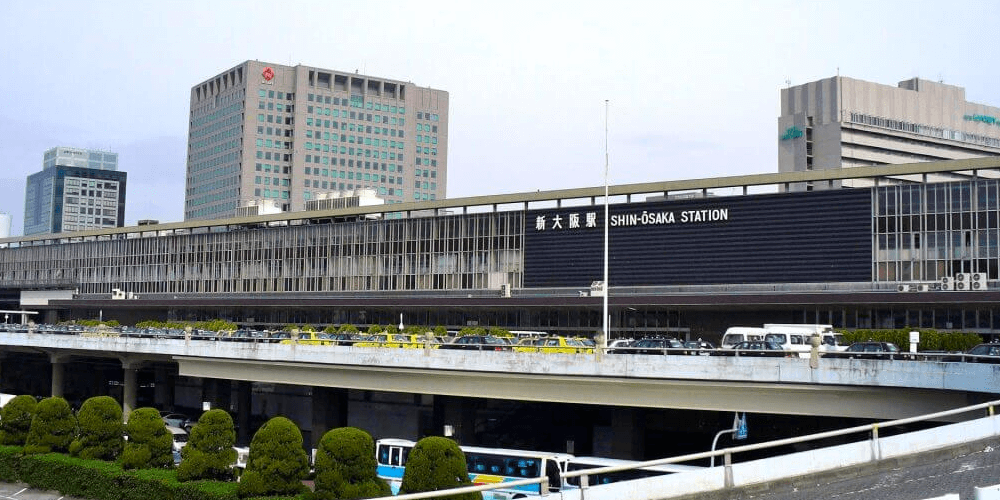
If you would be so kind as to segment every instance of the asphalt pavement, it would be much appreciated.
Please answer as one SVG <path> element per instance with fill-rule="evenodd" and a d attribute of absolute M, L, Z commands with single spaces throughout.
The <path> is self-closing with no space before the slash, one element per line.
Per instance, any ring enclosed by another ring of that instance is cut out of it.
<path fill-rule="evenodd" d="M 899 460 L 887 460 L 865 467 L 857 467 L 826 474 L 726 492 L 714 492 L 697 498 L 744 500 L 924 500 L 950 494 L 959 494 L 961 500 L 973 500 L 975 487 L 983 488 L 1000 484 L 1000 438 L 964 444 L 958 447 L 917 455 Z"/>

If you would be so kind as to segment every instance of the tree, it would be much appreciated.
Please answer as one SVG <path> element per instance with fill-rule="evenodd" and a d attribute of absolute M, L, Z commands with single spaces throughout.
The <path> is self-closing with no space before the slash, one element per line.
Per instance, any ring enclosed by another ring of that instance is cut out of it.
<path fill-rule="evenodd" d="M 358 333 L 359 331 L 355 325 L 351 324 L 342 324 L 338 329 L 338 333 Z"/>
<path fill-rule="evenodd" d="M 303 439 L 300 430 L 292 421 L 284 417 L 274 417 L 266 422 L 254 435 L 251 441 L 249 456 L 245 470 L 241 476 L 237 493 L 240 498 L 279 495 L 295 495 L 304 491 L 305 487 L 301 481 L 309 474 L 308 457 L 302 447 Z"/>
<path fill-rule="evenodd" d="M 387 496 L 391 495 L 391 490 L 387 483 L 377 476 L 377 463 L 375 459 L 375 445 L 371 436 L 363 430 L 351 427 L 343 427 L 328 431 L 321 439 L 318 447 L 314 466 L 316 473 L 314 499 L 321 500 L 369 498 Z"/>
<path fill-rule="evenodd" d="M 0 444 L 22 446 L 24 445 L 36 411 L 37 401 L 32 395 L 19 395 L 10 400 L 0 411 Z"/>
<path fill-rule="evenodd" d="M 77 420 L 65 399 L 53 396 L 42 400 L 36 406 L 36 410 L 25 442 L 24 453 L 29 454 L 57 452 L 66 452 L 76 435 L 77 431 Z"/>
<path fill-rule="evenodd" d="M 409 453 L 399 493 L 414 493 L 440 490 L 472 485 L 469 478 L 465 456 L 456 442 L 448 438 L 432 436 L 421 439 Z M 454 495 L 446 498 L 458 500 L 482 500 L 482 495 L 478 492 Z"/>
<path fill-rule="evenodd" d="M 98 396 L 87 399 L 81 407 L 77 415 L 79 426 L 79 433 L 74 441 L 68 446 L 70 455 L 86 459 L 93 459 L 113 461 L 121 454 L 124 444 L 124 437 L 123 410 L 114 398 L 107 396 Z"/>
<path fill-rule="evenodd" d="M 181 450 L 182 460 L 177 469 L 178 481 L 189 481 L 201 479 L 228 480 L 233 478 L 233 467 L 237 454 L 234 448 L 236 437 L 233 420 L 229 413 L 221 409 L 212 409 L 202 415 L 192 430 L 187 444 Z"/>
<path fill-rule="evenodd" d="M 122 467 L 126 469 L 165 468 L 173 466 L 173 437 L 167 429 L 156 408 L 144 407 L 131 412 L 125 428 L 128 440 L 125 444 L 121 457 Z"/>

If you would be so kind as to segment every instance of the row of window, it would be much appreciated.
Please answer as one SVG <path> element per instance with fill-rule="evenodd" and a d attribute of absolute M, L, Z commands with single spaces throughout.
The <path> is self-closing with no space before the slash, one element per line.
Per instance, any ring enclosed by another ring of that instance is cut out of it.
<path fill-rule="evenodd" d="M 972 143 L 995 148 L 1000 148 L 1000 139 L 992 137 L 924 125 L 898 120 L 852 112 L 849 120 L 854 123 L 893 130 L 908 132 L 929 137 Z"/>
<path fill-rule="evenodd" d="M 266 98 L 283 100 L 294 101 L 295 94 L 291 92 L 285 93 L 281 91 L 268 90 L 262 89 L 258 89 L 258 97 L 262 98 Z"/>
<path fill-rule="evenodd" d="M 254 191 L 256 197 L 272 198 L 277 199 L 284 199 L 286 200 L 290 198 L 290 192 L 286 190 L 271 189 L 265 188 L 263 189 L 259 188 L 255 188 Z"/>
<path fill-rule="evenodd" d="M 340 134 L 338 140 L 338 134 L 334 133 L 332 135 L 328 132 L 323 132 L 310 130 L 306 130 L 306 137 L 310 139 L 357 144 L 380 146 L 384 148 L 399 149 L 403 149 L 405 145 L 404 141 L 399 141 L 352 135 Z M 306 144 L 312 144 L 310 141 Z M 434 142 L 436 145 L 436 137 Z"/>
<path fill-rule="evenodd" d="M 364 173 L 358 172 L 355 176 L 355 172 L 347 172 L 347 180 L 363 180 L 365 181 L 403 185 L 403 177 L 399 177 L 376 174 Z M 327 189 L 327 181 L 304 179 L 304 187 L 318 189 L 322 187 L 322 189 Z M 337 184 L 330 181 L 331 189 L 333 189 L 332 185 Z"/>
<path fill-rule="evenodd" d="M 307 101 L 346 107 L 350 105 L 352 107 L 362 107 L 361 101 L 354 95 L 350 100 L 334 96 L 323 96 L 311 94 L 307 94 Z M 372 101 L 368 101 L 363 104 L 364 109 L 389 112 L 395 114 L 405 114 L 405 107 L 394 105 L 384 104 Z"/>

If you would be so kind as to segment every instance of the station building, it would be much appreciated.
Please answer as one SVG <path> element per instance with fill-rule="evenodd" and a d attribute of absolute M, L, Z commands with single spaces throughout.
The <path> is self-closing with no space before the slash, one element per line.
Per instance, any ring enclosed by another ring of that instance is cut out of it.
<path fill-rule="evenodd" d="M 608 290 L 611 338 L 658 334 L 713 338 L 729 326 L 774 323 L 828 323 L 841 328 L 931 328 L 1000 334 L 1000 158 L 973 159 L 610 186 L 607 206 L 602 187 L 339 208 L 0 239 L 0 285 L 5 309 L 23 307 L 39 311 L 44 321 L 102 317 L 128 324 L 147 319 L 196 320 L 224 318 L 249 327 L 270 328 L 293 324 L 332 325 L 408 324 L 457 328 L 472 325 L 590 335 L 602 331 L 603 291 Z M 608 287 L 603 287 L 605 219 L 608 225 Z M 826 186 L 810 192 L 787 189 L 795 182 Z M 858 179 L 870 187 L 842 187 Z"/>

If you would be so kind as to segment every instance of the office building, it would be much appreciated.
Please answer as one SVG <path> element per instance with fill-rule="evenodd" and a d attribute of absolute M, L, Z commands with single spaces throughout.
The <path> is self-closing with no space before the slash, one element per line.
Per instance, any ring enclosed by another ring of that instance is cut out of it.
<path fill-rule="evenodd" d="M 1000 155 L 1000 108 L 966 101 L 965 88 L 917 78 L 901 81 L 896 87 L 839 76 L 781 89 L 781 114 L 778 120 L 779 172 L 792 172 L 846 168 L 876 165 L 948 160 Z M 843 183 L 813 185 L 796 182 L 789 187 L 793 190 L 823 189 L 831 187 L 863 187 L 855 183 L 866 180 L 859 179 Z"/>
<path fill-rule="evenodd" d="M 370 188 L 388 203 L 396 203 L 444 199 L 447 181 L 448 93 L 396 80 L 300 65 L 290 66 L 248 60 L 191 88 L 189 133 L 184 220 L 232 218 L 241 206 L 278 204 L 283 211 L 301 211 L 309 201 L 331 192 Z"/>
<path fill-rule="evenodd" d="M 118 170 L 118 154 L 113 152 L 64 147 L 57 147 L 44 152 L 43 170 L 27 177 L 24 219 L 24 235 L 32 235 L 120 227 L 124 224 L 127 173 Z"/>

